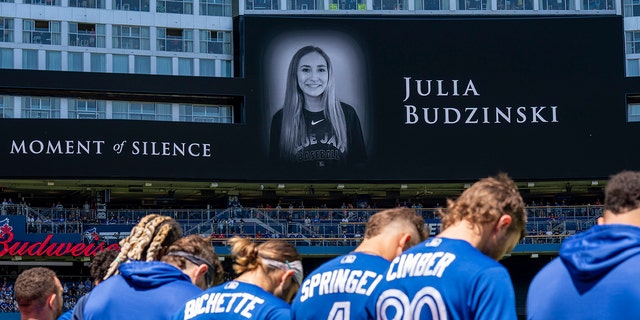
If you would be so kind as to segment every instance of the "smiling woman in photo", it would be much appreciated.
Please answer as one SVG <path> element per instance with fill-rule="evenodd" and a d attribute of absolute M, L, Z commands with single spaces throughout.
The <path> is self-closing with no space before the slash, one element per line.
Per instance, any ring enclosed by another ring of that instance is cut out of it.
<path fill-rule="evenodd" d="M 270 139 L 270 157 L 277 162 L 293 163 L 308 167 L 329 167 L 360 163 L 366 161 L 366 150 L 359 118 L 353 107 L 339 100 L 336 96 L 332 65 L 329 57 L 321 48 L 306 45 L 295 53 L 289 66 L 283 107 L 273 116 Z"/>

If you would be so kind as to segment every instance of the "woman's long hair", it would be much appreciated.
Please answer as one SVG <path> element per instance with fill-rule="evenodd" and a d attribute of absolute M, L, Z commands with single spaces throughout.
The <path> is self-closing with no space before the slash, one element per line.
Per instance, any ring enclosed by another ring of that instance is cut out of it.
<path fill-rule="evenodd" d="M 340 102 L 335 94 L 332 65 L 328 55 L 322 49 L 312 46 L 305 46 L 297 51 L 294 55 L 290 63 L 288 71 L 284 102 L 280 144 L 280 158 L 288 160 L 295 160 L 296 148 L 302 144 L 306 138 L 306 124 L 303 117 L 303 113 L 305 102 L 304 95 L 298 84 L 297 71 L 301 58 L 309 53 L 316 52 L 320 54 L 325 60 L 327 64 L 328 74 L 328 81 L 321 98 L 324 106 L 324 117 L 330 121 L 336 136 L 337 148 L 343 152 L 347 152 L 348 148 L 347 139 L 347 133 L 345 117 Z"/>

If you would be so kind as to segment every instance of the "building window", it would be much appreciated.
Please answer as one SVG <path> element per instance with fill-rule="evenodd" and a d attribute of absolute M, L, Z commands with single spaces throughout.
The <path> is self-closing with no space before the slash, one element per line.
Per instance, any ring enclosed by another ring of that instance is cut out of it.
<path fill-rule="evenodd" d="M 206 30 L 200 30 L 200 53 L 227 54 L 231 55 L 231 33 L 229 32 L 216 31 Z"/>
<path fill-rule="evenodd" d="M 640 31 L 627 31 L 626 33 L 625 31 L 626 49 L 626 54 L 636 54 L 640 53 Z"/>
<path fill-rule="evenodd" d="M 125 49 L 148 50 L 150 49 L 150 45 L 149 27 L 125 26 L 114 25 L 112 30 L 113 36 L 113 48 Z"/>
<path fill-rule="evenodd" d="M 329 5 L 329 10 L 366 10 L 366 0 L 330 0 Z M 418 0 L 416 4 L 418 4 L 419 1 Z"/>
<path fill-rule="evenodd" d="M 574 10 L 575 8 L 574 1 L 572 0 L 540 0 L 542 10 Z"/>
<path fill-rule="evenodd" d="M 106 54 L 98 53 L 91 53 L 90 57 L 91 63 L 91 71 L 94 72 L 106 72 Z"/>
<path fill-rule="evenodd" d="M 61 63 L 61 52 L 57 51 L 46 51 L 46 70 L 58 70 L 56 71 L 62 70 Z"/>
<path fill-rule="evenodd" d="M 83 65 L 84 67 L 83 58 L 83 53 L 79 52 L 68 52 L 68 71 L 82 71 L 84 70 Z"/>
<path fill-rule="evenodd" d="M 533 10 L 533 0 L 498 0 L 497 3 L 498 10 Z"/>
<path fill-rule="evenodd" d="M 71 7 L 75 7 L 92 8 L 103 9 L 105 8 L 105 4 L 104 0 L 69 0 L 69 6 Z"/>
<path fill-rule="evenodd" d="M 614 7 L 613 0 L 583 0 L 582 3 L 582 9 L 585 10 L 614 10 Z"/>
<path fill-rule="evenodd" d="M 487 0 L 458 0 L 458 10 L 488 10 Z"/>
<path fill-rule="evenodd" d="M 181 104 L 179 107 L 179 120 L 185 122 L 193 122 L 216 123 L 233 123 L 233 107 L 221 105 L 217 106 L 209 105 L 197 105 Z"/>
<path fill-rule="evenodd" d="M 191 76 L 193 75 L 193 59 L 183 58 L 178 58 L 178 75 Z"/>
<path fill-rule="evenodd" d="M 325 2 L 321 0 L 288 0 L 288 9 L 293 10 L 324 10 L 323 4 Z"/>
<path fill-rule="evenodd" d="M 221 70 L 220 75 L 223 77 L 232 77 L 231 61 L 227 60 L 221 60 L 220 62 Z"/>
<path fill-rule="evenodd" d="M 106 46 L 105 35 L 105 24 L 91 24 L 69 22 L 69 46 L 92 47 L 104 48 Z"/>
<path fill-rule="evenodd" d="M 401 10 L 406 9 L 407 5 L 405 0 L 373 0 L 373 9 L 376 10 Z"/>
<path fill-rule="evenodd" d="M 4 18 L 0 17 L 0 42 L 13 42 L 14 40 L 14 20 L 11 18 Z"/>
<path fill-rule="evenodd" d="M 628 122 L 640 122 L 640 104 L 633 103 L 629 103 L 628 106 Z"/>
<path fill-rule="evenodd" d="M 129 73 L 129 56 L 127 55 L 123 55 L 113 54 L 112 57 L 113 72 L 116 73 Z"/>
<path fill-rule="evenodd" d="M 281 0 L 246 0 L 245 5 L 246 9 L 249 10 L 279 10 L 279 1 Z"/>
<path fill-rule="evenodd" d="M 13 118 L 14 116 L 13 101 L 13 97 L 11 96 L 1 96 L 0 101 L 0 118 Z"/>
<path fill-rule="evenodd" d="M 640 0 L 624 0 L 624 17 L 640 16 Z"/>
<path fill-rule="evenodd" d="M 56 119 L 60 118 L 60 100 L 56 98 L 30 97 L 24 97 L 22 100 L 23 103 L 22 108 L 22 118 L 47 119 Z"/>
<path fill-rule="evenodd" d="M 449 1 L 447 0 L 418 0 L 420 1 L 416 1 L 416 10 L 449 10 Z"/>
<path fill-rule="evenodd" d="M 166 57 L 157 57 L 156 60 L 156 74 L 167 75 L 172 75 L 172 58 Z"/>
<path fill-rule="evenodd" d="M 61 0 L 24 0 L 24 3 L 27 4 L 43 5 L 56 6 L 61 6 Z"/>
<path fill-rule="evenodd" d="M 134 56 L 134 72 L 137 74 L 150 74 L 151 72 L 151 58 L 148 56 Z"/>
<path fill-rule="evenodd" d="M 43 44 L 60 45 L 61 41 L 60 22 L 56 21 L 30 20 L 23 20 L 23 43 Z"/>
<path fill-rule="evenodd" d="M 214 60 L 204 59 L 200 59 L 199 69 L 200 69 L 199 75 L 202 76 L 207 76 L 211 77 L 215 76 L 215 62 Z"/>
<path fill-rule="evenodd" d="M 193 52 L 193 31 L 191 30 L 178 29 L 166 28 L 158 28 L 157 31 L 158 33 L 157 38 L 157 46 L 158 50 L 163 51 L 190 52 Z"/>
<path fill-rule="evenodd" d="M 171 104 L 160 104 L 137 102 L 132 102 L 114 101 L 112 105 L 112 118 L 115 119 L 142 120 L 167 121 L 171 121 Z"/>
<path fill-rule="evenodd" d="M 161 12 L 181 14 L 193 14 L 193 0 L 176 0 L 172 1 L 170 0 L 166 1 L 160 0 L 157 3 L 156 11 Z"/>
<path fill-rule="evenodd" d="M 106 101 L 94 100 L 89 100 L 69 99 L 68 112 L 68 118 L 73 119 L 106 119 Z"/>
<path fill-rule="evenodd" d="M 231 17 L 231 0 L 200 0 L 200 15 L 213 16 L 224 16 Z"/>
<path fill-rule="evenodd" d="M 629 77 L 635 77 L 640 76 L 640 60 L 636 59 L 627 59 L 626 62 L 626 75 Z"/>
<path fill-rule="evenodd" d="M 14 60 L 13 49 L 7 48 L 0 48 L 0 68 L 10 69 L 14 69 L 14 65 L 13 60 Z"/>
<path fill-rule="evenodd" d="M 22 69 L 26 69 L 37 70 L 38 68 L 38 52 L 37 50 L 33 50 L 23 49 L 22 52 Z"/>
<path fill-rule="evenodd" d="M 113 0 L 113 7 L 115 10 L 136 11 L 140 11 L 149 12 L 149 0 Z"/>

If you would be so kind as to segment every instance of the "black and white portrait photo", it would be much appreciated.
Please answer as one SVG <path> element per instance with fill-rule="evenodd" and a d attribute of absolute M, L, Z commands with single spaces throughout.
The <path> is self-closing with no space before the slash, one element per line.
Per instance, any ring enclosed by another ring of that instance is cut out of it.
<path fill-rule="evenodd" d="M 366 71 L 363 57 L 358 46 L 347 36 L 326 31 L 315 33 L 294 32 L 283 35 L 273 42 L 265 61 L 270 70 L 266 73 L 268 90 L 269 114 L 271 119 L 269 135 L 269 154 L 272 161 L 278 163 L 313 168 L 349 166 L 365 163 L 367 159 L 365 112 L 367 112 L 365 95 Z"/>

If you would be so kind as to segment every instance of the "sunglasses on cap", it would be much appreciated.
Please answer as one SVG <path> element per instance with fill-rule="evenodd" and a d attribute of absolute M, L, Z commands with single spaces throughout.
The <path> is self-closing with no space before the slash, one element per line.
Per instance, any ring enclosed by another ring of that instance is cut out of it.
<path fill-rule="evenodd" d="M 209 262 L 202 258 L 193 254 L 187 252 L 181 251 L 173 251 L 166 254 L 169 256 L 176 256 L 181 257 L 198 266 L 203 265 L 207 265 L 207 271 L 205 275 L 205 281 L 208 288 L 212 287 L 214 285 L 216 268 L 212 266 Z"/>

